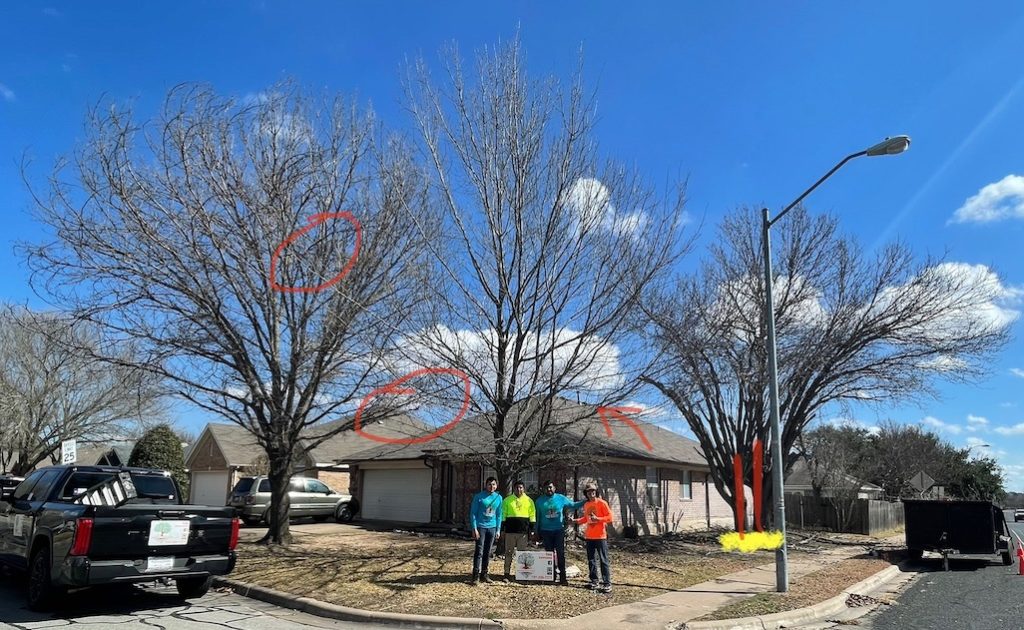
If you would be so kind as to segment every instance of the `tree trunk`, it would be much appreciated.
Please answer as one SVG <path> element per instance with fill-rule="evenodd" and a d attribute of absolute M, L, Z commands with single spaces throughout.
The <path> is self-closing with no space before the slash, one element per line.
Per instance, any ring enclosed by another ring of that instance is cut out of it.
<path fill-rule="evenodd" d="M 289 520 L 289 490 L 293 464 L 291 457 L 291 449 L 284 449 L 279 453 L 268 453 L 269 465 L 269 471 L 268 475 L 271 485 L 271 504 L 268 510 L 268 531 L 260 542 L 267 544 L 289 545 L 292 541 Z"/>

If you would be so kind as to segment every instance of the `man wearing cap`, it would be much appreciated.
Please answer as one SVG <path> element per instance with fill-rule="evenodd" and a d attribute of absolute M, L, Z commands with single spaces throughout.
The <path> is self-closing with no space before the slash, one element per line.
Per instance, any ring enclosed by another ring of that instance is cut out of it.
<path fill-rule="evenodd" d="M 586 500 L 583 507 L 583 516 L 575 521 L 579 524 L 585 526 L 585 538 L 589 570 L 589 583 L 588 588 L 597 590 L 603 593 L 611 593 L 611 575 L 608 552 L 606 525 L 613 521 L 610 508 L 604 500 L 598 497 L 598 490 L 595 483 L 587 483 L 584 489 Z M 598 585 L 598 569 L 600 565 L 601 583 Z"/>
<path fill-rule="evenodd" d="M 544 492 L 535 502 L 535 506 L 538 517 L 538 523 L 539 535 L 544 547 L 545 551 L 554 551 L 556 555 L 556 566 L 560 585 L 567 585 L 565 550 L 564 512 L 567 507 L 574 511 L 583 506 L 585 501 L 574 502 L 566 496 L 556 493 L 553 481 L 546 481 L 542 487 Z"/>
<path fill-rule="evenodd" d="M 513 484 L 514 492 L 503 500 L 502 526 L 505 536 L 505 556 L 504 575 L 507 582 L 513 580 L 510 571 L 516 551 L 525 551 L 530 536 L 536 524 L 536 514 L 534 502 L 525 492 L 525 485 L 520 479 Z"/>

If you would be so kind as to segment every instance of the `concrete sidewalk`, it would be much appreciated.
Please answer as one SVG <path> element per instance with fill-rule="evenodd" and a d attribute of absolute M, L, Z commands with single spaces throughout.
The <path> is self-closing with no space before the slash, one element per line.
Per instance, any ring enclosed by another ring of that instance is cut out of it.
<path fill-rule="evenodd" d="M 513 630 L 526 630 L 573 627 L 594 628 L 636 628 L 664 630 L 668 626 L 682 623 L 700 617 L 726 605 L 758 593 L 775 591 L 775 564 L 770 563 L 691 586 L 685 590 L 669 592 L 633 603 L 603 608 L 570 619 L 544 620 L 500 619 L 504 627 Z M 832 550 L 816 555 L 802 554 L 796 559 L 790 557 L 789 574 L 792 581 L 844 559 L 864 553 L 865 547 L 853 546 Z"/>

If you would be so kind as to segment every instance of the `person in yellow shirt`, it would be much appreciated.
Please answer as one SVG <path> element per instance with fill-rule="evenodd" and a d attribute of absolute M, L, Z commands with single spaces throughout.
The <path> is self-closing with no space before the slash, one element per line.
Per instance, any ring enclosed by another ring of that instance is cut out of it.
<path fill-rule="evenodd" d="M 536 525 L 536 514 L 534 502 L 525 492 L 525 484 L 518 479 L 513 486 L 514 492 L 503 500 L 502 529 L 505 536 L 505 560 L 504 573 L 506 581 L 512 581 L 512 576 L 510 572 L 516 551 L 525 551 L 530 537 Z"/>
<path fill-rule="evenodd" d="M 612 514 L 609 506 L 606 501 L 598 497 L 598 489 L 595 483 L 587 483 L 584 489 L 586 501 L 582 508 L 583 516 L 576 520 L 577 524 L 585 525 L 585 538 L 589 570 L 589 583 L 588 588 L 604 593 L 611 593 L 611 575 L 608 552 L 606 525 L 612 522 Z M 600 566 L 601 580 L 600 586 L 598 582 L 598 566 Z"/>

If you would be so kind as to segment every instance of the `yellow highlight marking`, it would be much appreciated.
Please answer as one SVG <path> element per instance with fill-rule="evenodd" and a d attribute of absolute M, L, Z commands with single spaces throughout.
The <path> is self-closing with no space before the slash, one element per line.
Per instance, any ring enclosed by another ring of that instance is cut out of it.
<path fill-rule="evenodd" d="M 783 544 L 783 536 L 781 532 L 774 531 L 747 533 L 741 538 L 738 532 L 729 532 L 719 537 L 719 542 L 726 551 L 737 551 L 745 553 L 749 553 L 760 550 L 772 550 L 780 548 Z"/>

